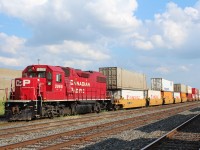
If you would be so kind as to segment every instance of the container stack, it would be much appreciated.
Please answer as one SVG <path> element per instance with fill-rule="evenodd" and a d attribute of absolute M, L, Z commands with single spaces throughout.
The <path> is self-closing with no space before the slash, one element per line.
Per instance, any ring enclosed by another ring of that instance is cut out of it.
<path fill-rule="evenodd" d="M 100 72 L 107 77 L 107 88 L 112 94 L 114 99 L 117 100 L 129 100 L 125 102 L 123 101 L 120 103 L 123 104 L 123 108 L 136 107 L 146 106 L 146 92 L 147 88 L 146 75 L 144 74 L 131 71 L 117 67 L 102 67 L 104 68 L 99 68 L 99 72 Z"/>
<path fill-rule="evenodd" d="M 151 88 L 152 90 L 161 91 L 161 96 L 163 100 L 163 103 L 166 104 L 174 103 L 173 93 L 174 89 L 174 86 L 173 81 L 171 81 L 161 78 L 151 78 Z"/>
<path fill-rule="evenodd" d="M 142 90 L 147 89 L 146 75 L 144 74 L 139 73 L 131 71 L 126 70 L 121 68 L 115 67 L 102 67 L 104 68 L 99 68 L 99 71 L 104 75 L 107 77 L 107 89 L 109 90 L 124 89 L 129 90 L 127 89 L 134 90 Z"/>
<path fill-rule="evenodd" d="M 187 100 L 187 86 L 183 84 L 174 84 L 174 95 L 178 95 L 179 93 L 181 101 L 178 100 L 180 99 L 178 99 L 174 96 L 176 103 L 179 102 L 186 102 Z"/>
<path fill-rule="evenodd" d="M 186 88 L 187 94 L 187 101 L 192 101 L 193 100 L 192 93 L 192 87 L 191 86 L 187 86 Z"/>
<path fill-rule="evenodd" d="M 194 101 L 198 100 L 199 94 L 199 90 L 196 88 L 192 88 L 192 97 L 193 101 Z"/>

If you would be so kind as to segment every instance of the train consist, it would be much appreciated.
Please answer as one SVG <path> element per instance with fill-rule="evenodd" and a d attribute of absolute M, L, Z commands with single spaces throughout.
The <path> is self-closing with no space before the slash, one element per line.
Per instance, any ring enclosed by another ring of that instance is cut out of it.
<path fill-rule="evenodd" d="M 199 99 L 198 90 L 182 84 L 175 84 L 171 81 L 160 78 L 151 78 L 151 91 L 147 87 L 146 76 L 143 74 L 128 71 L 121 68 L 113 67 L 109 67 L 99 68 L 99 72 L 95 71 L 83 71 L 67 67 L 44 65 L 30 65 L 23 70 L 21 78 L 17 78 L 12 81 L 10 94 L 8 99 L 5 104 L 5 115 L 10 120 L 30 120 L 38 118 L 43 118 L 47 117 L 52 118 L 56 116 L 70 115 L 93 112 L 99 112 L 103 109 L 105 110 L 122 109 L 158 105 L 197 100 Z"/>

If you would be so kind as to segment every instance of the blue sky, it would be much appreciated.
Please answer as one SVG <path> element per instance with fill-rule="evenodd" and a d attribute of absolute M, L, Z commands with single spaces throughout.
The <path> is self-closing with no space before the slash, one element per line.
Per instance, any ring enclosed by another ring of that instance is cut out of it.
<path fill-rule="evenodd" d="M 159 1 L 153 0 L 151 2 L 147 0 L 139 0 L 137 1 L 138 5 L 138 10 L 136 12 L 136 16 L 140 18 L 141 19 L 153 19 L 154 15 L 154 14 L 159 13 L 163 13 L 166 9 L 166 4 L 170 2 L 174 2 L 174 3 L 178 4 L 178 6 L 182 8 L 186 7 L 190 7 L 194 6 L 194 4 L 198 1 L 196 0 L 163 0 Z"/>
<path fill-rule="evenodd" d="M 10 1 L 6 0 L 0 0 L 0 68 L 22 69 L 31 64 L 36 64 L 39 58 L 41 64 L 68 66 L 85 70 L 98 70 L 99 67 L 110 66 L 116 66 L 146 74 L 148 79 L 155 77 L 162 77 L 169 80 L 199 88 L 200 90 L 200 41 L 200 0 L 176 0 L 172 1 L 166 0 L 158 1 L 136 0 L 110 0 L 109 3 L 105 0 L 93 0 L 89 1 L 85 0 L 80 1 L 60 0 L 51 0 L 53 1 L 43 0 L 38 1 L 32 0 L 14 0 Z"/>

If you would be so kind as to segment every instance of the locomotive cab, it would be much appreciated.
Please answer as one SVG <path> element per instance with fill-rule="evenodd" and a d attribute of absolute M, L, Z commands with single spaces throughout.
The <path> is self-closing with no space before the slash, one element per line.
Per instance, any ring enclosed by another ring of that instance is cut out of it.
<path fill-rule="evenodd" d="M 60 99 L 64 99 L 64 88 L 63 84 L 64 80 L 63 70 L 58 67 L 53 67 L 45 65 L 32 65 L 27 67 L 26 67 L 22 73 L 22 77 L 20 78 L 16 78 L 14 81 L 14 87 L 15 88 L 11 87 L 10 98 L 6 103 L 5 111 L 10 120 L 30 120 L 38 116 L 41 116 L 42 112 L 42 104 L 46 99 L 50 100 L 58 98 Z M 11 118 L 9 117 L 12 116 Z"/>

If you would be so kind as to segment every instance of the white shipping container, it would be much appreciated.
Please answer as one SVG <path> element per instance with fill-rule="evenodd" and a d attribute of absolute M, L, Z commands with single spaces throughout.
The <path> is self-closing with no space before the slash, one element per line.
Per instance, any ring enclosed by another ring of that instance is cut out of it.
<path fill-rule="evenodd" d="M 145 92 L 144 91 L 140 91 L 126 90 L 121 90 L 122 98 L 127 99 L 144 99 L 145 97 Z"/>
<path fill-rule="evenodd" d="M 192 87 L 191 86 L 187 86 L 187 92 L 185 93 L 192 94 Z"/>
<path fill-rule="evenodd" d="M 171 81 L 161 78 L 152 78 L 151 81 L 151 88 L 152 90 L 165 91 L 169 91 L 173 92 L 174 90 L 174 85 L 173 81 Z"/>
<path fill-rule="evenodd" d="M 174 92 L 174 98 L 179 99 L 181 98 L 180 93 L 181 92 Z"/>
<path fill-rule="evenodd" d="M 153 99 L 161 99 L 161 92 L 160 91 L 148 90 L 148 98 Z"/>
<path fill-rule="evenodd" d="M 174 84 L 174 92 L 178 92 L 187 93 L 187 86 L 183 84 Z"/>
<path fill-rule="evenodd" d="M 114 98 L 117 99 L 123 98 L 124 99 L 144 99 L 146 96 L 146 92 L 145 91 L 141 91 L 127 90 L 116 90 L 118 91 L 114 91 L 113 94 Z"/>

